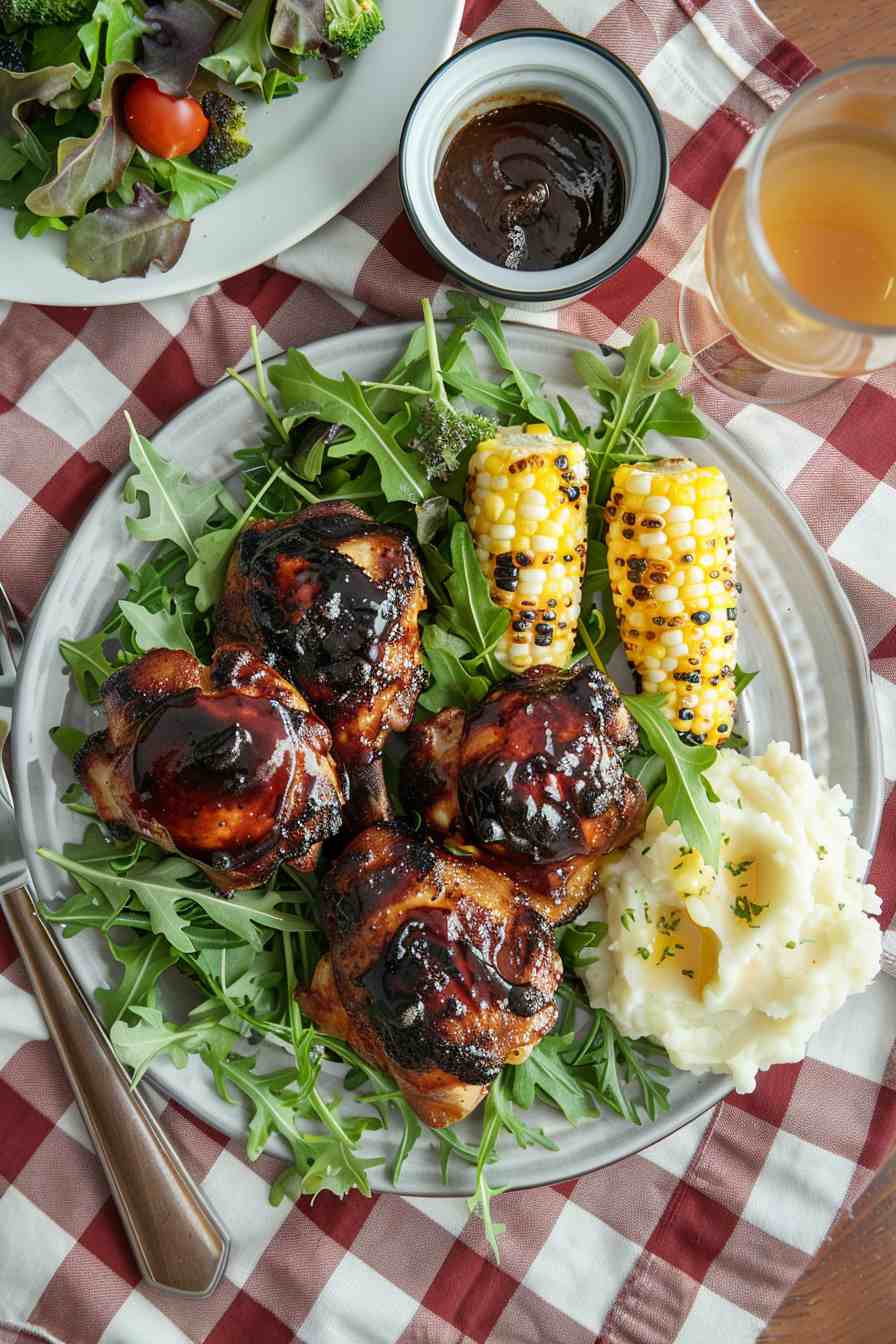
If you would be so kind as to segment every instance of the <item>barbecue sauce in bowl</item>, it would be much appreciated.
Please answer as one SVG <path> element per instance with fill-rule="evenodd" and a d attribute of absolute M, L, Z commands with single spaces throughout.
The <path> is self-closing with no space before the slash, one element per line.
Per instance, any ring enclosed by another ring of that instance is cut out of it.
<path fill-rule="evenodd" d="M 451 139 L 435 180 L 436 199 L 447 225 L 461 242 L 483 260 L 512 270 L 543 271 L 565 266 L 597 250 L 619 226 L 625 206 L 625 180 L 619 157 L 605 133 L 577 111 L 563 104 L 536 100 L 493 108 L 470 121 Z"/>

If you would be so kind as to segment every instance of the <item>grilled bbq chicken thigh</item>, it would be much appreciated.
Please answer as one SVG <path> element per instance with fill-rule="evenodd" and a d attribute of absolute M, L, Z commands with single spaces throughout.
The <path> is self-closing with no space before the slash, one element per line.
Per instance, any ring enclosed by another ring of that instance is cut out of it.
<path fill-rule="evenodd" d="M 207 668 L 188 652 L 157 649 L 115 672 L 106 682 L 101 693 L 109 727 L 91 736 L 75 757 L 74 771 L 106 822 L 124 826 L 164 848 L 192 859 L 222 889 L 262 886 L 284 859 L 302 870 L 314 867 L 322 841 L 339 832 L 344 798 L 344 771 L 330 758 L 331 733 L 296 689 L 243 647 L 219 647 Z"/>
<path fill-rule="evenodd" d="M 392 815 L 382 773 L 381 752 L 389 732 L 406 730 L 427 676 L 421 666 L 418 615 L 426 604 L 422 573 L 409 535 L 404 529 L 378 524 L 351 503 L 336 501 L 312 506 L 286 519 L 254 521 L 237 539 L 216 617 L 217 640 L 244 643 L 300 687 L 332 730 L 334 755 L 347 766 L 350 782 L 348 823 L 354 830 Z"/>
<path fill-rule="evenodd" d="M 610 680 L 590 665 L 563 672 L 543 665 L 502 681 L 471 713 L 450 708 L 412 729 L 403 766 L 402 791 L 408 808 L 418 811 L 430 830 L 458 845 L 472 846 L 478 858 L 508 874 L 526 890 L 528 900 L 555 924 L 567 921 L 587 904 L 600 856 L 626 842 L 641 826 L 647 805 L 642 785 L 624 773 L 623 758 L 638 745 L 637 728 Z"/>
<path fill-rule="evenodd" d="M 347 1040 L 358 1053 L 393 1076 L 414 1111 L 430 1126 L 441 1127 L 463 1118 L 480 1102 L 504 1063 L 521 1063 L 539 1039 L 551 1029 L 558 1013 L 553 996 L 563 971 L 549 923 L 535 910 L 520 901 L 509 878 L 469 859 L 454 856 L 398 823 L 378 823 L 357 836 L 328 871 L 321 888 L 321 918 L 331 946 L 317 966 L 310 988 L 299 992 L 300 1007 L 322 1028 Z"/>

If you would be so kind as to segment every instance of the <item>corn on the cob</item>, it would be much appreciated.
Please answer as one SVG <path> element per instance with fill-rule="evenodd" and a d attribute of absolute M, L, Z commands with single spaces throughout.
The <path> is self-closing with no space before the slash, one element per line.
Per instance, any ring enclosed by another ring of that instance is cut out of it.
<path fill-rule="evenodd" d="M 725 478 L 717 468 L 700 466 L 684 458 L 621 466 L 616 470 L 605 514 L 610 584 L 623 646 L 641 690 L 667 694 L 664 713 L 686 742 L 717 745 L 731 734 L 735 709 L 734 671 L 736 660 L 738 587 L 735 574 L 733 510 Z"/>
<path fill-rule="evenodd" d="M 586 557 L 587 465 L 583 447 L 554 437 L 544 424 L 498 429 L 494 438 L 482 441 L 471 459 L 467 482 L 465 510 L 479 559 L 495 602 L 511 611 L 511 622 L 495 651 L 498 660 L 515 672 L 541 663 L 563 668 L 569 661 L 575 640 Z"/>

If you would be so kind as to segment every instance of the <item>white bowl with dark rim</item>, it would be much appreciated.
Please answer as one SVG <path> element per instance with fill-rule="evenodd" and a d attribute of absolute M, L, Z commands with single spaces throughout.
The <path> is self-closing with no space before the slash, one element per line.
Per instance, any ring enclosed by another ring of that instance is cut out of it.
<path fill-rule="evenodd" d="M 421 242 L 433 258 L 471 290 L 521 309 L 545 311 L 569 304 L 600 285 L 636 255 L 651 234 L 662 208 L 669 179 L 668 149 L 659 111 L 645 86 L 625 62 L 604 47 L 574 35 L 550 30 L 527 29 L 498 33 L 467 46 L 442 64 L 422 87 L 406 118 L 399 149 L 400 184 L 405 210 Z M 626 183 L 625 204 L 620 224 L 598 248 L 574 262 L 548 270 L 513 270 L 482 259 L 453 234 L 439 208 L 434 184 L 446 150 L 459 130 L 484 110 L 528 99 L 558 102 L 579 113 L 605 133 L 620 159 Z"/>

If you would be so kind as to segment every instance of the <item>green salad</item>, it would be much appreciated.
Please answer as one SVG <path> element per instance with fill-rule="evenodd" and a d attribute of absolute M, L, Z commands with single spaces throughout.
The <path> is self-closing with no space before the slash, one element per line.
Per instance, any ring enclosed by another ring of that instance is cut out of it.
<path fill-rule="evenodd" d="M 15 211 L 16 237 L 40 236 L 50 229 L 66 232 L 66 265 L 87 278 L 102 281 L 146 274 L 151 265 L 166 271 L 177 262 L 187 242 L 195 214 L 232 190 L 237 182 L 229 171 L 253 149 L 246 134 L 244 94 L 267 102 L 296 93 L 315 63 L 336 76 L 382 32 L 385 24 L 376 0 L 246 0 L 243 5 L 217 0 L 0 0 L 0 205 Z"/>
<path fill-rule="evenodd" d="M 507 673 L 493 655 L 509 614 L 494 604 L 476 560 L 462 508 L 464 478 L 482 418 L 505 425 L 537 420 L 586 449 L 593 489 L 589 513 L 589 558 L 574 662 L 589 656 L 602 667 L 618 642 L 606 569 L 603 510 L 615 466 L 648 457 L 645 436 L 655 427 L 667 435 L 702 437 L 703 427 L 676 386 L 689 364 L 671 345 L 659 354 L 657 324 L 648 320 L 627 349 L 618 374 L 592 354 L 595 424 L 583 425 L 567 401 L 552 398 L 538 373 L 517 366 L 504 333 L 501 307 L 456 292 L 450 296 L 450 325 L 436 338 L 428 309 L 397 363 L 376 383 L 324 376 L 294 348 L 266 370 L 255 351 L 255 380 L 230 371 L 264 414 L 257 442 L 236 452 L 228 482 L 198 483 L 131 428 L 132 472 L 122 492 L 129 532 L 153 548 L 140 568 L 119 565 L 129 588 L 101 629 L 59 645 L 79 694 L 93 706 L 107 677 L 152 648 L 183 649 L 208 662 L 212 649 L 212 615 L 235 538 L 251 518 L 281 519 L 318 500 L 351 499 L 379 521 L 402 524 L 415 536 L 429 594 L 422 641 L 429 682 L 416 713 L 424 718 L 450 704 L 471 708 Z M 99 823 L 90 797 L 74 782 L 61 800 L 87 823 L 81 842 L 39 852 L 67 874 L 74 888 L 65 901 L 42 912 L 69 937 L 94 928 L 121 969 L 116 983 L 96 995 L 116 1050 L 137 1081 L 163 1055 L 180 1067 L 194 1054 L 206 1065 L 222 1098 L 246 1106 L 248 1155 L 254 1160 L 274 1133 L 286 1141 L 292 1160 L 273 1186 L 270 1199 L 371 1189 L 367 1134 L 387 1127 L 395 1136 L 387 1177 L 400 1191 L 404 1162 L 417 1142 L 436 1149 L 444 1178 L 452 1161 L 471 1166 L 475 1188 L 469 1206 L 479 1214 L 496 1255 L 500 1226 L 492 1219 L 493 1167 L 503 1145 L 557 1147 L 529 1117 L 535 1101 L 559 1111 L 571 1126 L 607 1111 L 638 1124 L 667 1109 L 667 1060 L 655 1043 L 623 1038 L 606 1012 L 590 1008 L 578 975 L 606 935 L 606 924 L 588 919 L 554 930 L 564 967 L 558 1023 L 521 1065 L 504 1067 L 479 1111 L 480 1139 L 470 1142 L 452 1129 L 426 1130 L 390 1078 L 302 1016 L 295 991 L 309 981 L 326 943 L 316 913 L 317 877 L 283 866 L 267 889 L 222 894 L 192 862 L 135 836 L 111 838 Z M 704 774 L 716 758 L 715 748 L 684 745 L 660 712 L 661 695 L 628 695 L 624 700 L 641 731 L 642 749 L 625 767 L 709 863 L 718 864 L 718 814 Z M 183 1022 L 166 1019 L 159 981 L 173 967 L 193 981 L 199 1001 Z M 283 1046 L 282 1068 L 262 1074 L 256 1056 L 261 1037 Z M 389 751 L 386 776 L 396 813 L 413 827 L 420 819 L 401 811 L 394 754 Z M 55 746 L 71 757 L 85 739 L 74 726 L 53 731 Z M 486 374 L 477 362 L 473 332 L 483 339 L 499 372 Z M 337 1087 L 325 1059 L 346 1065 Z M 656 387 L 657 369 L 670 372 L 669 386 Z"/>

